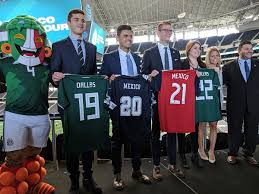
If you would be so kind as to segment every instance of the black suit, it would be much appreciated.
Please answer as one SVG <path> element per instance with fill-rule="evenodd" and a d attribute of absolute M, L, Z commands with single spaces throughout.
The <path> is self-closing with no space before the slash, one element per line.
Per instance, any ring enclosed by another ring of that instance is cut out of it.
<path fill-rule="evenodd" d="M 72 42 L 69 37 L 65 39 L 57 42 L 52 45 L 53 52 L 51 60 L 50 73 L 50 77 L 53 85 L 57 87 L 57 85 L 53 82 L 52 78 L 52 74 L 55 72 L 69 73 L 74 74 L 86 74 L 91 75 L 96 74 L 97 70 L 96 63 L 96 47 L 92 44 L 84 41 L 86 54 L 85 61 L 84 65 L 82 66 L 78 55 Z M 66 160 L 67 169 L 70 174 L 71 179 L 77 179 L 79 176 L 79 154 L 69 153 Z M 83 175 L 85 179 L 89 179 L 92 175 L 92 164 L 94 157 L 93 150 L 88 152 L 82 153 L 82 158 L 83 168 L 84 172 Z M 63 123 L 63 118 L 62 114 L 63 114 L 61 110 L 59 110 Z"/>
<path fill-rule="evenodd" d="M 238 153 L 240 142 L 241 136 L 241 132 L 243 121 L 244 123 L 244 127 L 245 143 L 243 147 L 246 152 L 245 152 L 248 156 L 252 156 L 255 150 L 256 146 L 256 140 L 258 128 L 259 106 L 259 61 L 257 60 L 251 59 L 251 69 L 249 77 L 247 83 L 244 79 L 241 73 L 238 61 L 236 60 L 230 62 L 223 66 L 223 82 L 227 87 L 227 116 L 228 126 L 229 148 L 229 156 L 236 156 Z"/>
<path fill-rule="evenodd" d="M 154 91 L 156 99 L 157 101 L 158 95 L 158 91 L 160 90 L 161 84 L 161 73 L 164 68 L 163 69 L 163 64 L 161 58 L 158 46 L 157 45 L 145 51 L 143 58 L 142 73 L 145 74 L 149 74 L 154 70 L 160 71 L 158 75 L 152 79 L 151 84 L 152 88 Z M 158 109 L 158 104 L 154 104 L 152 107 L 153 112 L 152 117 L 152 148 L 153 162 L 155 166 L 158 166 L 160 162 L 160 156 L 161 152 L 160 147 L 160 125 Z M 167 145 L 170 149 L 167 149 L 169 158 L 171 164 L 175 164 L 176 160 L 176 134 L 172 133 L 167 135 L 170 136 L 167 140 Z M 173 65 L 173 69 L 181 69 L 180 52 L 170 47 L 170 51 Z M 184 134 L 178 134 L 179 146 L 179 152 L 182 153 L 184 152 L 184 144 L 182 140 L 184 140 Z"/>
<path fill-rule="evenodd" d="M 112 147 L 112 162 L 114 175 L 115 174 L 121 173 L 122 160 L 121 157 L 121 149 L 123 141 L 123 137 L 118 134 L 121 134 L 117 131 L 121 129 L 116 128 L 113 119 L 112 122 L 112 126 L 113 124 L 112 132 L 113 130 Z M 121 67 L 121 63 L 120 59 L 119 52 L 117 49 L 116 51 L 114 51 L 104 55 L 103 62 L 100 72 L 101 75 L 105 75 L 110 76 L 113 74 L 121 75 L 122 74 Z M 141 155 L 143 148 L 144 142 L 142 141 L 135 141 L 133 144 L 130 140 L 131 148 L 132 162 L 132 166 L 134 171 L 139 171 L 141 166 Z M 140 72 L 140 68 L 141 58 L 137 55 L 133 53 L 131 53 L 136 65 L 138 75 Z M 111 118 L 113 118 L 112 116 L 111 114 Z M 144 137 L 140 139 L 142 140 Z"/>

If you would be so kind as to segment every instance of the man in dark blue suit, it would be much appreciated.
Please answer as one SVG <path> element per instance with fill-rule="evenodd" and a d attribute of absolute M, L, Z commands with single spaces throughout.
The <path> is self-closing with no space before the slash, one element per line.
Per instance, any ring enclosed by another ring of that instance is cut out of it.
<path fill-rule="evenodd" d="M 145 51 L 143 58 L 142 74 L 148 74 L 153 89 L 155 94 L 156 100 L 158 99 L 158 92 L 161 86 L 161 74 L 162 70 L 166 70 L 179 69 L 181 65 L 180 59 L 180 55 L 179 51 L 169 47 L 169 44 L 172 33 L 172 27 L 170 22 L 163 22 L 158 25 L 157 34 L 159 38 L 159 41 L 157 45 Z M 152 108 L 153 109 L 152 122 L 152 151 L 154 168 L 153 169 L 153 178 L 157 180 L 162 180 L 162 175 L 160 171 L 160 125 L 158 109 L 158 104 L 154 104 Z M 167 149 L 169 161 L 168 169 L 179 177 L 183 178 L 184 176 L 182 171 L 176 167 L 176 133 L 167 134 Z M 179 143 L 179 153 L 184 153 L 183 146 L 184 138 L 184 134 L 178 135 Z M 186 160 L 185 155 L 183 154 L 182 161 L 185 167 L 189 168 Z"/>
<path fill-rule="evenodd" d="M 70 36 L 63 40 L 57 42 L 52 45 L 53 53 L 51 61 L 51 67 L 50 74 L 52 82 L 54 86 L 58 87 L 59 81 L 64 77 L 64 73 L 75 74 L 80 74 L 91 75 L 96 74 L 97 70 L 96 63 L 96 47 L 92 44 L 83 40 L 82 35 L 86 28 L 85 14 L 82 10 L 74 9 L 69 12 L 68 17 L 68 24 L 71 33 Z M 102 192 L 101 188 L 97 185 L 93 179 L 92 174 L 92 164 L 94 157 L 93 151 L 89 151 L 82 154 L 82 160 L 84 173 L 83 174 L 83 184 L 84 188 L 90 192 L 97 194 L 103 193 Z M 80 173 L 79 168 L 79 153 L 67 153 L 66 163 L 68 172 L 70 173 L 71 185 L 69 192 L 70 194 L 79 193 L 79 177 Z M 61 117 L 62 119 L 62 111 L 60 111 Z"/>
<path fill-rule="evenodd" d="M 112 80 L 116 79 L 116 75 L 122 75 L 135 76 L 140 73 L 140 66 L 141 60 L 139 56 L 130 51 L 130 47 L 132 46 L 133 34 L 131 27 L 127 25 L 120 25 L 117 30 L 117 41 L 119 42 L 119 46 L 118 50 L 112 52 L 104 55 L 103 62 L 100 72 L 100 74 L 105 75 L 107 79 Z M 113 187 L 117 190 L 124 190 L 124 185 L 121 176 L 121 171 L 122 161 L 121 157 L 122 137 L 117 137 L 117 135 L 115 139 L 113 136 L 112 143 L 112 160 L 114 176 L 115 176 L 113 183 Z M 135 144 L 131 144 L 132 160 L 132 164 L 133 168 L 132 177 L 133 178 L 145 184 L 150 184 L 151 182 L 149 178 L 141 172 L 140 168 L 141 164 L 141 160 L 140 158 L 142 150 Z M 120 130 L 115 128 L 113 123 L 113 134 L 120 134 L 114 130 Z"/>

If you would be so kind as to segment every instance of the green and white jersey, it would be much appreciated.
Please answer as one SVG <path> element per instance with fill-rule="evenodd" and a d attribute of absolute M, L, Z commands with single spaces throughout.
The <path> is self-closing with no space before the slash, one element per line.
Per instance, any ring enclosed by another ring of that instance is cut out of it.
<path fill-rule="evenodd" d="M 220 84 L 219 80 L 218 75 L 213 69 L 206 69 L 201 68 L 197 70 L 201 73 L 200 74 L 199 78 L 198 76 L 199 88 L 196 93 L 196 122 L 208 122 L 217 121 L 221 119 L 220 101 L 219 96 L 219 88 Z"/>
<path fill-rule="evenodd" d="M 20 64 L 14 64 L 14 60 L 11 58 L 0 59 L 0 70 L 3 73 L 7 87 L 6 105 L 5 110 L 11 112 L 19 114 L 28 115 L 41 115 L 48 114 L 48 95 L 49 79 L 48 75 L 49 73 L 49 69 L 47 65 L 39 65 L 32 67 L 27 66 Z"/>
<path fill-rule="evenodd" d="M 108 81 L 103 78 L 103 76 L 95 75 L 66 75 L 59 84 L 58 93 L 58 102 L 59 110 L 61 114 L 63 122 L 63 126 L 65 141 L 65 147 L 66 151 L 75 153 L 79 153 L 91 150 L 104 148 L 108 140 L 109 117 L 105 102 L 107 95 L 108 85 Z"/>

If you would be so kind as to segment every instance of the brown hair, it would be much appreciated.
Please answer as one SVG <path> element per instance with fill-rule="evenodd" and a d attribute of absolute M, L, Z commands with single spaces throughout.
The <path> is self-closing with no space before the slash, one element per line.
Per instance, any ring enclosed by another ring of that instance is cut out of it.
<path fill-rule="evenodd" d="M 242 46 L 247 44 L 252 45 L 251 41 L 246 40 L 246 41 L 241 42 L 238 47 L 238 51 L 240 51 L 242 47 Z"/>
<path fill-rule="evenodd" d="M 157 30 L 160 31 L 163 25 L 170 25 L 171 27 L 171 22 L 167 21 L 163 21 L 159 23 L 157 27 Z"/>
<path fill-rule="evenodd" d="M 74 9 L 70 10 L 70 11 L 67 17 L 67 21 L 71 21 L 71 19 L 74 13 L 75 14 L 80 14 L 85 15 L 85 12 L 83 10 L 79 9 Z"/>
<path fill-rule="evenodd" d="M 132 30 L 131 26 L 127 25 L 120 25 L 119 27 L 118 25 L 117 32 L 117 36 L 121 36 L 120 35 L 123 30 L 127 30 L 132 31 Z"/>
<path fill-rule="evenodd" d="M 196 44 L 199 44 L 201 49 L 201 43 L 197 40 L 191 40 L 187 43 L 186 48 L 186 50 L 185 48 L 187 58 L 189 61 L 188 56 L 189 58 L 189 52 L 192 47 Z M 201 56 L 201 55 L 197 58 L 198 64 L 199 66 L 203 68 L 207 67 L 206 66 L 206 64 L 202 61 Z"/>
<path fill-rule="evenodd" d="M 219 61 L 216 66 L 219 67 L 220 67 L 221 63 L 221 58 L 219 50 L 215 47 L 211 47 L 207 49 L 205 61 L 207 67 L 208 64 L 211 64 L 210 60 L 210 56 L 213 51 L 214 51 L 218 52 L 220 60 L 219 58 Z"/>

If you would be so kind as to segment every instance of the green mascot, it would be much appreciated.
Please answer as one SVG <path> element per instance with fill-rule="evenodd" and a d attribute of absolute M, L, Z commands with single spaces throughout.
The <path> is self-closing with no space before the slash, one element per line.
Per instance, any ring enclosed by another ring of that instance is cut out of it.
<path fill-rule="evenodd" d="M 42 148 L 46 146 L 48 136 L 50 129 L 50 123 L 48 113 L 48 96 L 49 76 L 48 78 L 49 69 L 48 62 L 51 55 L 51 50 L 49 46 L 45 31 L 42 25 L 34 18 L 30 16 L 18 16 L 8 22 L 4 23 L 0 26 L 0 71 L 1 93 L 6 89 L 6 103 L 4 115 L 4 131 L 3 148 L 6 153 L 5 163 L 0 166 L 0 194 L 52 194 L 56 191 L 53 186 L 43 182 L 47 170 L 44 168 L 45 160 L 39 156 Z"/>

